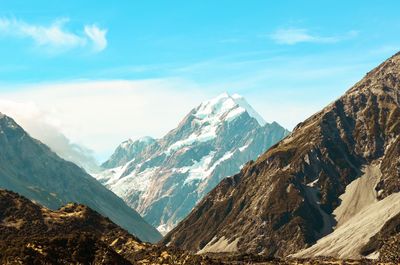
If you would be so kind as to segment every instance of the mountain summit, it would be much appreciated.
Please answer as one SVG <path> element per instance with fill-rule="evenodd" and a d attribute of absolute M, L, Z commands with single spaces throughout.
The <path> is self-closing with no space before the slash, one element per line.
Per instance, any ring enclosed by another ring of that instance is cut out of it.
<path fill-rule="evenodd" d="M 248 161 L 255 158 L 289 133 L 277 123 L 267 124 L 241 96 L 224 93 L 214 99 L 204 102 L 194 109 L 182 120 L 178 126 L 162 138 L 157 140 L 148 137 L 135 141 L 129 140 L 122 143 L 108 161 L 102 165 L 108 169 L 95 177 L 123 199 L 133 208 L 140 212 L 145 219 L 163 232 L 167 232 L 172 228 L 190 212 L 199 200 L 220 182 L 223 178 L 231 175 L 239 170 Z"/>
<path fill-rule="evenodd" d="M 248 163 L 238 174 L 225 179 L 200 202 L 187 218 L 183 221 L 164 238 L 164 243 L 200 252 L 249 252 L 281 257 L 295 253 L 302 249 L 311 247 L 295 254 L 299 257 L 328 256 L 343 258 L 359 258 L 371 255 L 376 258 L 380 252 L 384 256 L 383 248 L 389 238 L 397 233 L 395 229 L 400 211 L 399 197 L 400 155 L 400 54 L 396 54 L 369 73 L 359 82 L 336 101 L 298 125 L 290 135 L 262 155 L 254 162 Z"/>

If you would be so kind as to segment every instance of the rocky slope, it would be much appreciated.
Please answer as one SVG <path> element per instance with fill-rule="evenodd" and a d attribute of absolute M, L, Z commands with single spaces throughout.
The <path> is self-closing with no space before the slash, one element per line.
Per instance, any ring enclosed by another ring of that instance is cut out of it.
<path fill-rule="evenodd" d="M 199 200 L 218 184 L 220 180 L 235 173 L 248 161 L 255 158 L 289 133 L 276 123 L 268 124 L 260 117 L 242 97 L 235 95 L 222 94 L 216 98 L 203 103 L 188 114 L 177 127 L 162 138 L 157 140 L 148 137 L 134 141 L 130 140 L 126 141 L 119 146 L 109 160 L 104 163 L 103 167 L 109 168 L 101 174 L 95 176 L 98 180 L 126 201 L 128 205 L 135 209 L 151 224 L 157 227 L 161 232 L 167 232 L 172 228 L 190 212 Z"/>
<path fill-rule="evenodd" d="M 14 120 L 9 117 L 4 115 L 0 115 L 0 188 L 5 188 L 16 192 L 52 209 L 56 209 L 65 204 L 71 202 L 81 203 L 87 205 L 102 214 L 108 217 L 116 223 L 130 232 L 136 235 L 143 240 L 154 242 L 158 241 L 161 237 L 157 230 L 142 219 L 139 214 L 126 205 L 120 198 L 108 190 L 80 168 L 74 164 L 61 159 L 46 146 L 40 142 L 30 137 Z"/>
<path fill-rule="evenodd" d="M 55 211 L 42 207 L 15 193 L 0 189 L 0 264 L 139 264 L 214 264 L 211 260 L 204 257 L 191 255 L 186 252 L 165 247 L 158 247 L 141 241 L 96 212 L 84 205 L 68 204 Z"/>
<path fill-rule="evenodd" d="M 379 257 L 379 252 L 385 253 L 384 247 L 374 245 L 367 252 L 362 248 L 368 244 L 368 239 L 386 227 L 391 218 L 397 218 L 399 210 L 398 204 L 400 165 L 400 54 L 396 54 L 369 73 L 359 82 L 336 101 L 298 125 L 290 135 L 269 150 L 254 162 L 248 163 L 238 174 L 225 179 L 200 202 L 187 218 L 183 221 L 165 237 L 164 243 L 196 251 L 206 252 L 210 251 L 249 252 L 281 257 L 295 253 L 316 243 L 327 239 L 323 237 L 329 234 L 329 243 L 318 247 L 326 247 L 325 251 L 318 252 L 306 250 L 297 256 L 304 257 L 319 255 L 334 256 L 344 252 L 351 246 L 352 251 L 339 257 L 346 258 L 351 257 L 360 258 L 368 252 L 375 252 L 373 257 Z M 367 239 L 356 242 L 348 238 L 362 231 Z M 359 204 L 351 203 L 352 198 L 360 202 L 366 199 L 369 203 Z M 333 246 L 341 246 L 334 252 L 330 252 Z M 365 177 L 357 183 L 352 182 L 363 176 Z M 366 191 L 360 191 L 358 187 L 365 187 Z M 376 220 L 380 220 L 379 224 L 372 225 Z M 383 233 L 389 237 L 391 233 Z M 389 211 L 378 210 L 384 208 Z"/>
<path fill-rule="evenodd" d="M 119 264 L 123 265 L 138 264 L 164 264 L 200 265 L 261 264 L 338 264 L 339 261 L 332 259 L 272 259 L 267 257 L 254 255 L 211 255 L 207 256 L 195 255 L 175 248 L 160 246 L 144 243 L 96 212 L 86 206 L 72 203 L 66 205 L 57 210 L 53 211 L 32 202 L 16 193 L 0 189 L 0 264 L 7 264 Z M 373 264 L 365 260 L 358 262 L 351 261 L 351 264 Z"/>

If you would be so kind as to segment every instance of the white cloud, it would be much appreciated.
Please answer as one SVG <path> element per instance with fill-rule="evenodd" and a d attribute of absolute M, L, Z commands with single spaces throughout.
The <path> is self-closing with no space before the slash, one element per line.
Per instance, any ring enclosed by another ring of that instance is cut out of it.
<path fill-rule="evenodd" d="M 105 49 L 107 45 L 106 35 L 107 31 L 106 29 L 101 29 L 94 25 L 84 25 L 84 33 L 81 34 L 69 31 L 65 26 L 69 22 L 68 18 L 57 19 L 49 25 L 45 25 L 31 24 L 21 20 L 4 18 L 0 18 L 0 34 L 7 36 L 22 38 L 31 38 L 37 46 L 45 48 L 54 52 L 63 52 L 72 49 L 91 45 L 94 47 L 94 51 L 99 52 Z"/>
<path fill-rule="evenodd" d="M 171 79 L 128 81 L 103 81 L 81 82 L 58 84 L 34 85 L 18 89 L 16 92 L 0 93 L 0 99 L 22 102 L 31 102 L 43 111 L 31 121 L 35 122 L 44 119 L 51 121 L 51 125 L 68 138 L 74 143 L 83 144 L 89 148 L 96 151 L 96 157 L 100 160 L 106 159 L 119 143 L 129 138 L 137 138 L 148 135 L 155 137 L 160 137 L 176 126 L 180 121 L 190 110 L 208 97 L 194 84 L 183 80 Z M 0 112 L 3 112 L 1 104 Z"/>
<path fill-rule="evenodd" d="M 289 28 L 287 29 L 279 29 L 270 35 L 270 38 L 279 44 L 293 45 L 299 43 L 306 43 L 304 42 L 313 43 L 333 43 L 341 41 L 350 38 L 355 37 L 358 33 L 355 31 L 349 31 L 346 35 L 340 36 L 320 36 L 310 33 L 308 29 L 298 28 Z"/>
<path fill-rule="evenodd" d="M 58 128 L 59 124 L 56 117 L 49 111 L 47 112 L 39 109 L 39 107 L 32 101 L 19 102 L 0 99 L 0 111 L 5 114 L 11 117 L 33 137 L 44 143 L 60 156 L 65 159 L 76 163 L 90 172 L 94 172 L 98 169 L 96 160 L 95 160 L 93 151 L 81 145 L 71 142 Z"/>
<path fill-rule="evenodd" d="M 106 36 L 107 30 L 103 30 L 99 28 L 95 25 L 86 25 L 84 28 L 84 30 L 87 36 L 92 40 L 95 52 L 96 51 L 100 51 L 104 50 L 107 46 L 107 41 Z"/>

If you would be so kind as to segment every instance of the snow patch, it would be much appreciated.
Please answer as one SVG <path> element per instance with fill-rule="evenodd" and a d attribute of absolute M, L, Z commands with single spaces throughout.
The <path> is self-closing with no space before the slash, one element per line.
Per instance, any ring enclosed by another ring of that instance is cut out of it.
<path fill-rule="evenodd" d="M 164 236 L 175 227 L 167 224 L 163 224 L 159 226 L 158 225 L 157 230 Z"/>
<path fill-rule="evenodd" d="M 183 168 L 180 170 L 187 170 L 189 173 L 188 177 L 185 180 L 184 184 L 187 184 L 195 180 L 202 180 L 206 178 L 209 175 L 208 170 L 210 167 L 212 160 L 213 159 L 216 152 L 210 152 L 207 156 L 201 157 L 203 158 L 199 161 L 195 161 L 195 162 L 192 166 Z"/>
<path fill-rule="evenodd" d="M 236 108 L 231 111 L 226 115 L 224 120 L 228 122 L 229 122 L 235 119 L 243 113 L 247 111 L 243 108 L 239 107 L 237 108 Z"/>
<path fill-rule="evenodd" d="M 183 147 L 191 145 L 194 143 L 199 142 L 205 142 L 209 141 L 217 137 L 216 131 L 217 127 L 215 126 L 207 126 L 199 133 L 194 133 L 192 134 L 187 138 L 183 140 L 178 141 L 173 144 L 164 152 L 166 155 L 170 155 L 171 153 L 176 151 L 182 148 Z"/>
<path fill-rule="evenodd" d="M 231 96 L 232 97 L 238 105 L 246 110 L 249 115 L 255 119 L 256 119 L 260 126 L 262 126 L 266 125 L 266 121 L 253 109 L 241 95 L 235 94 Z"/>
<path fill-rule="evenodd" d="M 239 151 L 242 152 L 249 147 L 250 144 L 247 144 L 239 148 Z"/>
<path fill-rule="evenodd" d="M 130 195 L 138 191 L 142 193 L 142 198 L 145 198 L 146 192 L 149 188 L 152 176 L 155 175 L 159 167 L 154 167 L 152 168 L 148 168 L 141 172 L 137 172 L 137 170 L 135 170 L 130 174 L 121 178 L 121 175 L 116 175 L 109 179 L 105 185 L 110 189 L 116 194 L 122 198 L 129 198 Z M 137 168 L 141 166 L 138 164 Z"/>

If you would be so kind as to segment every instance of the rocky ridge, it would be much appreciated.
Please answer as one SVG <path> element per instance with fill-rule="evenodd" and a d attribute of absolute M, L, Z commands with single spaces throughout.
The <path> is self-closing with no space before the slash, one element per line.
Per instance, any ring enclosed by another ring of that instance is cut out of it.
<path fill-rule="evenodd" d="M 368 206 L 375 206 L 375 200 L 383 205 L 399 192 L 400 159 L 400 54 L 396 54 L 369 73 L 341 97 L 322 110 L 298 125 L 290 135 L 268 150 L 255 161 L 249 163 L 237 174 L 225 179 L 200 202 L 187 218 L 183 221 L 164 238 L 163 243 L 199 252 L 218 252 L 222 251 L 259 253 L 269 256 L 285 257 L 311 246 L 335 230 L 350 225 L 347 221 L 337 226 L 334 212 L 342 203 L 341 197 L 350 183 L 365 175 L 364 168 L 376 165 L 376 183 L 372 186 L 375 198 Z M 352 210 L 346 218 L 350 219 L 358 214 L 362 215 L 366 208 L 348 207 Z M 387 246 L 379 245 L 374 248 L 378 259 L 380 252 L 384 257 L 385 249 L 393 249 L 393 245 Z M 359 244 L 355 250 L 354 258 L 362 258 L 366 253 Z M 387 215 L 379 217 L 387 224 Z M 309 252 L 304 257 L 313 257 L 313 253 Z M 383 227 L 379 226 L 372 233 L 378 232 Z M 341 251 L 350 245 L 343 244 Z M 391 237 L 391 243 L 397 240 Z M 346 237 L 338 239 L 344 241 Z M 341 258 L 352 258 L 347 256 Z"/>

